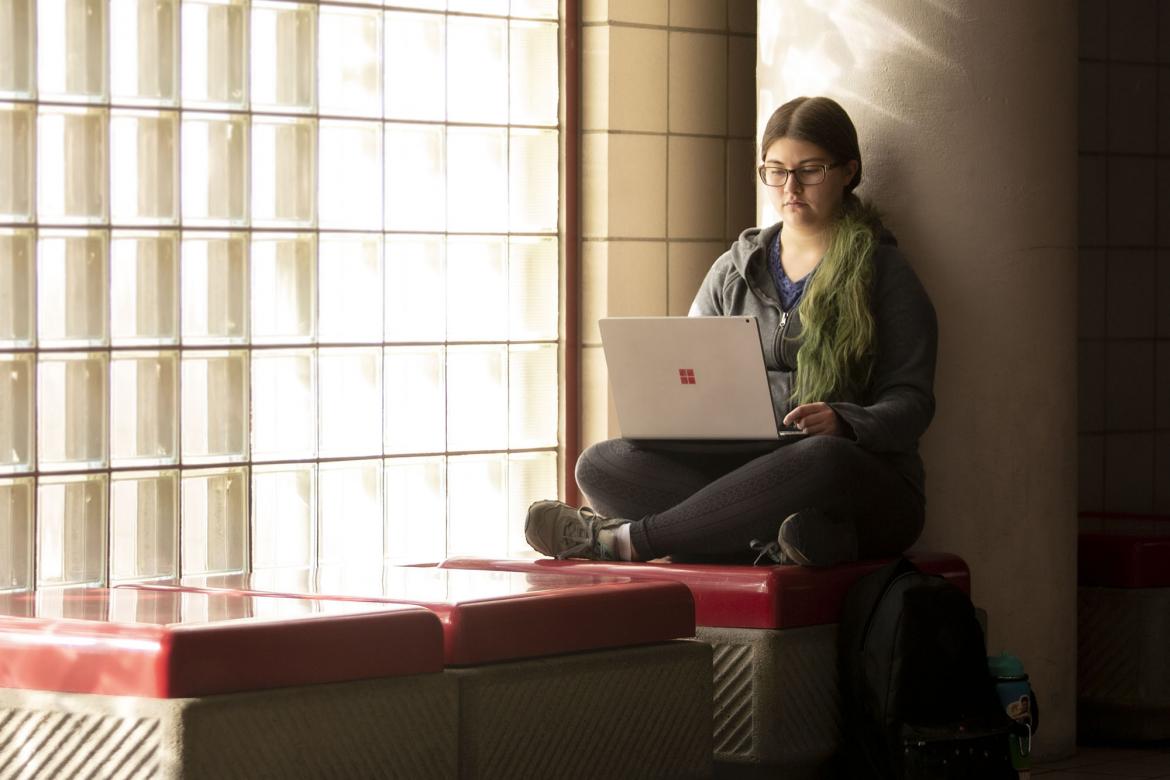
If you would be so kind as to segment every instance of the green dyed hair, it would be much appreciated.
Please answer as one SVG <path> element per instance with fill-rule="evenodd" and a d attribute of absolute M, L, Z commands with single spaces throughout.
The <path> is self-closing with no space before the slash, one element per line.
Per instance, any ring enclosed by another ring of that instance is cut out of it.
<path fill-rule="evenodd" d="M 792 399 L 799 404 L 820 401 L 855 400 L 868 384 L 872 372 L 875 326 L 870 303 L 870 293 L 873 274 L 872 254 L 878 243 L 879 224 L 876 212 L 851 194 L 846 196 L 841 213 L 833 226 L 828 248 L 811 278 L 799 306 L 802 325 L 802 343 L 798 351 Z"/>
<path fill-rule="evenodd" d="M 836 162 L 856 161 L 858 170 L 847 184 L 840 213 L 832 226 L 829 247 L 810 280 L 799 306 L 803 328 L 792 398 L 797 403 L 853 399 L 866 387 L 872 372 L 875 329 L 870 303 L 870 289 L 873 273 L 871 258 L 882 229 L 880 219 L 873 208 L 863 203 L 852 193 L 861 181 L 862 165 L 856 130 L 846 111 L 837 103 L 828 97 L 799 97 L 780 106 L 770 118 L 763 133 L 760 151 L 761 159 L 776 140 L 789 137 L 821 146 Z"/>

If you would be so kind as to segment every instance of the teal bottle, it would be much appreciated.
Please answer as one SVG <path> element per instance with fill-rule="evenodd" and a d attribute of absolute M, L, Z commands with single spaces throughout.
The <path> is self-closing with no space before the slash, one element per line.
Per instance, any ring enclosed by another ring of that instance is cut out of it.
<path fill-rule="evenodd" d="M 1030 779 L 1031 759 L 1031 737 L 1034 721 L 1034 701 L 1032 689 L 1022 663 L 1016 656 L 1006 653 L 988 658 L 989 670 L 996 683 L 996 688 L 1000 701 L 1008 715 L 1017 722 L 1027 727 L 1027 737 L 1012 736 L 1010 745 L 1012 762 L 1021 780 Z"/>

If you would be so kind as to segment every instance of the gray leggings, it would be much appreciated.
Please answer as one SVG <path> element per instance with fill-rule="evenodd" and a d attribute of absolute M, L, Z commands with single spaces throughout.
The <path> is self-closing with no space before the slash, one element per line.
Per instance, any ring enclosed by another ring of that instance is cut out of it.
<path fill-rule="evenodd" d="M 917 540 L 924 522 L 924 499 L 887 461 L 845 438 L 816 435 L 761 454 L 739 445 L 714 442 L 672 446 L 618 439 L 603 441 L 584 451 L 576 466 L 577 482 L 595 510 L 606 516 L 631 519 L 631 540 L 640 559 L 668 556 L 693 560 L 712 559 L 751 560 L 754 556 L 749 547 L 750 540 L 774 541 L 781 523 L 791 513 L 815 507 L 836 521 L 853 522 L 857 530 L 861 558 L 897 555 Z"/>

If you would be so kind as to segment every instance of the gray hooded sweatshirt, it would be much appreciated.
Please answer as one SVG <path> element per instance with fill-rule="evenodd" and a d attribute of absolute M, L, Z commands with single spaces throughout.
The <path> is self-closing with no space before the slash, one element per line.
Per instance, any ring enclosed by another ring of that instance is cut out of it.
<path fill-rule="evenodd" d="M 933 416 L 935 404 L 932 390 L 937 348 L 937 322 L 934 308 L 919 280 L 887 233 L 873 253 L 874 272 L 871 305 L 875 321 L 876 345 L 874 369 L 869 384 L 859 396 L 829 403 L 844 422 L 849 435 L 862 447 L 888 461 L 923 495 L 925 475 L 917 444 Z M 799 305 L 784 313 L 767 266 L 767 247 L 782 227 L 781 223 L 769 227 L 748 229 L 710 268 L 692 304 L 690 316 L 753 315 L 757 317 L 771 393 L 778 421 L 795 406 L 791 398 L 796 356 L 802 339 Z"/>

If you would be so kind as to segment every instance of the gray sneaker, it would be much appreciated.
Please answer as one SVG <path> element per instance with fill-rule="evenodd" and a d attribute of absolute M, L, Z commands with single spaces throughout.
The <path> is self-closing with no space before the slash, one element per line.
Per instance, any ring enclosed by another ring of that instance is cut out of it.
<path fill-rule="evenodd" d="M 803 566 L 825 567 L 858 560 L 858 540 L 854 522 L 834 520 L 819 510 L 811 509 L 795 513 L 787 517 L 780 527 L 778 541 L 781 551 L 791 561 Z"/>
<path fill-rule="evenodd" d="M 560 559 L 573 557 L 595 560 L 619 560 L 616 552 L 598 540 L 599 531 L 615 529 L 629 520 L 604 518 L 588 507 L 576 508 L 559 501 L 541 500 L 533 503 L 528 510 L 525 525 L 525 538 L 531 547 L 542 554 Z"/>

